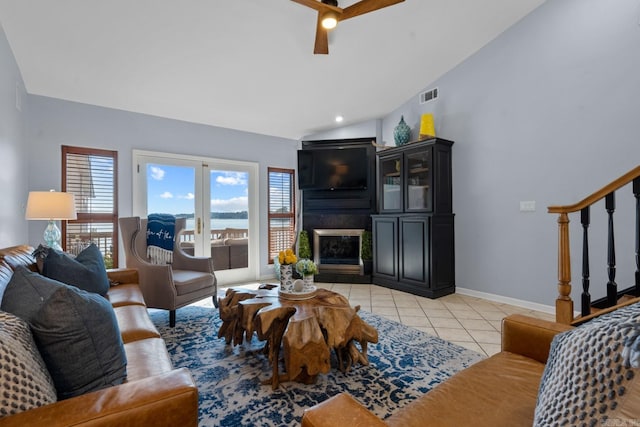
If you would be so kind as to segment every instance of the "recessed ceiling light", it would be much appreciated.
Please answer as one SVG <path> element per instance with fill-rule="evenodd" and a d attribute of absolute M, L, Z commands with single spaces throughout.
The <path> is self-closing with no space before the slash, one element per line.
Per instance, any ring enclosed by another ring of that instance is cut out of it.
<path fill-rule="evenodd" d="M 336 115 L 335 121 L 338 123 L 342 122 L 344 120 L 343 116 L 339 115 L 337 117 Z"/>

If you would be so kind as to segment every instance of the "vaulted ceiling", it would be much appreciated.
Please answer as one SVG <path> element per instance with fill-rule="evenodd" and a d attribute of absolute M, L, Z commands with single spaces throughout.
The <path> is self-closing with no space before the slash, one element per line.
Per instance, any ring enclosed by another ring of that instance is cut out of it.
<path fill-rule="evenodd" d="M 329 34 L 329 55 L 313 55 L 316 14 L 313 10 L 288 0 L 0 0 L 0 20 L 21 71 L 28 93 L 146 114 L 294 139 L 334 127 L 336 114 L 344 116 L 343 125 L 378 118 L 395 109 L 540 5 L 545 0 L 411 0 L 342 22 Z M 356 0 L 341 0 L 340 7 L 352 5 Z"/>

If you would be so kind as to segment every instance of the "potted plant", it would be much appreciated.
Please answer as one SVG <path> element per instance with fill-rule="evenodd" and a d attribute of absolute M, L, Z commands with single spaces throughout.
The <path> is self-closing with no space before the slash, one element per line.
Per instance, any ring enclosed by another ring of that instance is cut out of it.
<path fill-rule="evenodd" d="M 372 274 L 372 235 L 371 231 L 365 231 L 362 234 L 361 246 L 361 257 L 363 261 L 364 274 Z"/>
<path fill-rule="evenodd" d="M 318 269 L 316 265 L 312 260 L 308 259 L 300 259 L 296 264 L 296 270 L 303 278 L 304 286 L 309 287 L 313 285 L 314 275 L 318 273 Z"/>
<path fill-rule="evenodd" d="M 300 259 L 304 258 L 311 259 L 311 251 L 309 238 L 308 234 L 306 230 L 302 230 L 299 234 L 298 247 L 298 255 Z"/>

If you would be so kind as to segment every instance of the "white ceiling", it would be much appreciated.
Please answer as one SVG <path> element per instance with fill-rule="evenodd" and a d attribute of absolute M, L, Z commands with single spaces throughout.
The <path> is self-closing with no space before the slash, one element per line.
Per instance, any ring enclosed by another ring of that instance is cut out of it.
<path fill-rule="evenodd" d="M 316 11 L 287 0 L 0 0 L 0 19 L 22 74 L 28 93 L 193 122 L 294 139 L 337 126 L 333 120 L 338 113 L 346 118 L 342 125 L 378 118 L 392 111 L 541 4 L 545 0 L 411 0 L 340 23 L 329 37 L 329 55 L 313 55 Z M 356 0 L 342 0 L 339 5 L 346 8 Z"/>

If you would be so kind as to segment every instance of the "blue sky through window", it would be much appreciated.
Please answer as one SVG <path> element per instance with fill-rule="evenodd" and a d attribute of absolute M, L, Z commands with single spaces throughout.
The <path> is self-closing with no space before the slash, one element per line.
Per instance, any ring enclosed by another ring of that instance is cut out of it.
<path fill-rule="evenodd" d="M 193 214 L 195 210 L 195 171 L 193 167 L 152 164 L 147 164 L 147 204 L 148 212 L 179 214 Z M 209 198 L 210 202 L 211 212 L 229 212 L 248 211 L 248 172 L 222 171 L 211 171 L 211 194 Z"/>

